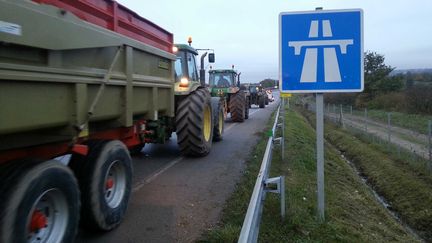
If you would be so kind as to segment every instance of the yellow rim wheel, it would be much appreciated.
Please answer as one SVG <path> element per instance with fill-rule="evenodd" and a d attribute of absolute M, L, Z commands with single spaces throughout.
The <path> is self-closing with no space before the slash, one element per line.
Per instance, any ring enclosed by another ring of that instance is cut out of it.
<path fill-rule="evenodd" d="M 223 129 L 224 116 L 222 112 L 219 112 L 219 128 L 218 126 L 219 130 L 219 134 L 222 135 Z"/>
<path fill-rule="evenodd" d="M 211 132 L 211 125 L 212 127 L 211 120 L 211 111 L 209 106 L 206 106 L 204 110 L 203 130 L 204 134 L 204 138 L 207 142 L 210 140 Z"/>

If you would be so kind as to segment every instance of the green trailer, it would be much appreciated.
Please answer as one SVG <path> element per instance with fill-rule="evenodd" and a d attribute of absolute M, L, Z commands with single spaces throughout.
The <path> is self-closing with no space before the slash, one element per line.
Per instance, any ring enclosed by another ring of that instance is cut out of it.
<path fill-rule="evenodd" d="M 180 45 L 173 51 L 173 35 L 112 0 L 88 0 L 74 1 L 52 0 L 0 0 L 0 196 L 0 242 L 73 242 L 79 221 L 84 228 L 109 231 L 119 225 L 125 213 L 131 192 L 132 166 L 129 150 L 138 151 L 147 143 L 164 143 L 173 132 L 177 132 L 178 142 L 183 155 L 204 156 L 210 153 L 216 112 L 213 107 L 209 91 L 199 83 L 195 59 L 197 53 L 192 47 Z M 67 167 L 53 159 L 64 154 L 72 154 Z"/>

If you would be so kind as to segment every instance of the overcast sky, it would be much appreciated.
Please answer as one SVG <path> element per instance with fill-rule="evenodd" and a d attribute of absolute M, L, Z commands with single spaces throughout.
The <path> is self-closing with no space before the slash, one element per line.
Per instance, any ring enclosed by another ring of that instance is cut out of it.
<path fill-rule="evenodd" d="M 325 1 L 303 0 L 243 0 L 160 0 L 154 1 L 132 0 L 116 0 L 120 3 L 174 34 L 175 43 L 186 43 L 188 35 L 193 37 L 193 47 L 198 48 L 215 48 L 216 58 L 215 68 L 230 68 L 233 63 L 242 74 L 242 82 L 258 82 L 266 78 L 278 79 L 278 16 L 280 12 L 313 10 L 317 7 L 322 7 L 327 10 L 332 9 L 363 8 L 364 12 L 364 48 L 385 55 L 387 64 L 399 69 L 418 68 L 432 68 L 432 0 L 329 0 Z"/>

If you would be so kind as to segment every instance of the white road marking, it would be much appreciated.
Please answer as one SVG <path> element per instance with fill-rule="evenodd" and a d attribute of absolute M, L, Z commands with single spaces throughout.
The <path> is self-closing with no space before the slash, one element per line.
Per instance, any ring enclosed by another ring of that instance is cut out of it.
<path fill-rule="evenodd" d="M 142 188 L 144 185 L 148 184 L 154 180 L 160 175 L 178 163 L 184 159 L 182 156 L 175 159 L 170 162 L 165 166 L 160 169 L 154 173 L 145 178 L 141 181 L 135 186 L 134 187 L 132 191 L 135 192 Z"/>
<path fill-rule="evenodd" d="M 170 162 L 165 166 L 160 169 L 154 173 L 148 176 L 139 182 L 133 187 L 132 192 L 135 192 L 139 190 L 144 186 L 147 184 L 151 183 L 153 181 L 159 176 L 175 165 L 183 160 L 185 158 L 182 156 L 180 156 Z M 225 129 L 225 131 L 229 130 L 235 126 L 239 124 L 240 123 L 234 123 Z M 256 110 L 252 112 L 248 115 L 250 116 L 259 111 L 260 110 Z"/>

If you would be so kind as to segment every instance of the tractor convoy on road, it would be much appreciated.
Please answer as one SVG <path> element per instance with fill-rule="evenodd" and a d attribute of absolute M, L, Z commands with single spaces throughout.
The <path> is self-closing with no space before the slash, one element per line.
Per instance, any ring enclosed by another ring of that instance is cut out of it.
<path fill-rule="evenodd" d="M 198 50 L 191 46 L 192 40 L 185 44 L 174 45 L 172 34 L 113 0 L 87 0 L 75 1 L 53 0 L 0 0 L 0 147 L 0 243 L 13 242 L 73 242 L 79 223 L 86 229 L 108 231 L 118 226 L 125 215 L 132 189 L 132 160 L 130 154 L 140 152 L 147 143 L 165 143 L 174 131 L 177 135 L 177 142 L 182 155 L 198 157 L 207 155 L 211 150 L 212 142 L 222 140 L 225 121 L 229 113 L 233 122 L 242 122 L 249 118 L 249 110 L 253 104 L 263 109 L 272 97 L 258 84 L 240 84 L 240 74 L 232 68 L 209 70 L 208 84 L 205 77 L 204 60 L 208 54 L 208 62 L 213 64 L 215 57 L 213 53 L 202 53 L 200 70 L 196 64 Z M 54 159 L 64 155 L 72 155 L 66 166 Z"/>

